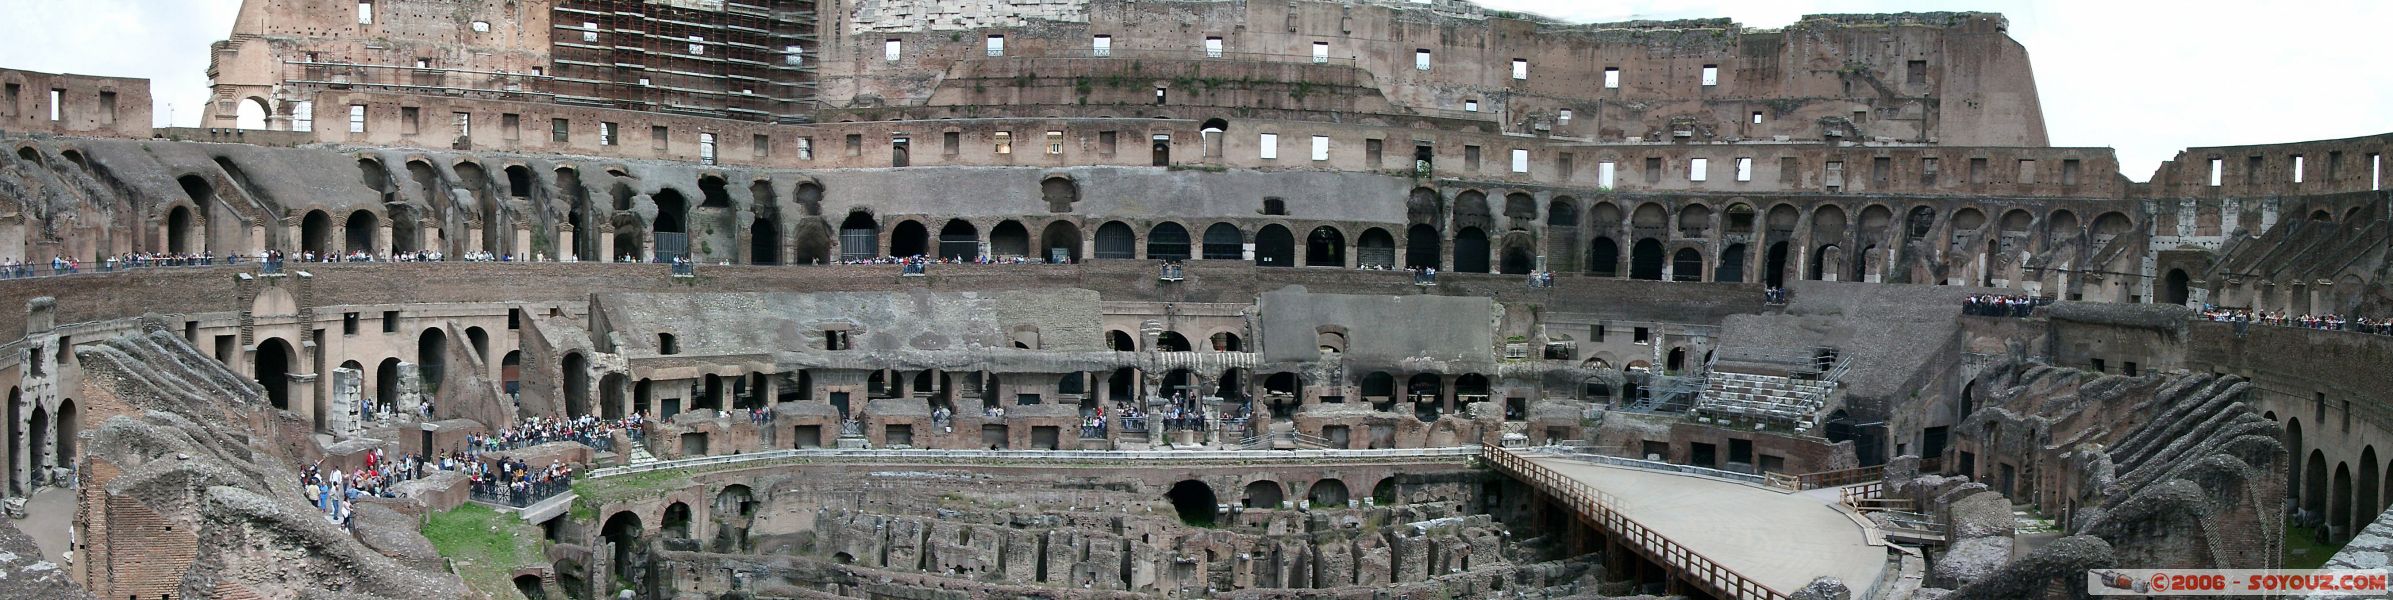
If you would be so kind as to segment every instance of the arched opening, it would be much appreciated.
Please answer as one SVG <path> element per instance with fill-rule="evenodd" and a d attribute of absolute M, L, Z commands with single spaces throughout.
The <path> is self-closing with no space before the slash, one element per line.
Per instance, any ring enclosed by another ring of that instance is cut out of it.
<path fill-rule="evenodd" d="M 1067 221 L 1054 221 L 1044 228 L 1041 237 L 1041 258 L 1045 261 L 1063 263 L 1077 263 L 1081 257 L 1081 235 L 1077 225 Z"/>
<path fill-rule="evenodd" d="M 612 373 L 602 377 L 599 382 L 599 416 L 605 419 L 621 419 L 626 412 L 623 395 L 626 387 L 627 377 L 619 373 Z M 800 387 L 801 394 L 810 388 Z"/>
<path fill-rule="evenodd" d="M 167 218 L 166 251 L 172 253 L 194 253 L 191 242 L 193 226 L 192 211 L 187 207 L 179 205 L 170 210 Z"/>
<path fill-rule="evenodd" d="M 359 210 L 351 213 L 344 223 L 345 248 L 347 252 L 375 255 L 380 253 L 375 243 L 378 225 L 375 215 L 371 211 Z"/>
<path fill-rule="evenodd" d="M 643 533 L 639 517 L 631 511 L 620 511 L 609 517 L 602 527 L 602 536 L 612 547 L 613 560 L 610 561 L 615 577 L 627 579 L 634 571 L 634 565 L 629 564 L 630 558 L 634 555 L 635 545 Z"/>
<path fill-rule="evenodd" d="M 1173 485 L 1166 495 L 1183 523 L 1195 527 L 1210 527 L 1214 525 L 1217 508 L 1216 496 L 1209 486 L 1197 480 L 1183 480 Z"/>
<path fill-rule="evenodd" d="M 411 205 L 395 203 L 387 206 L 388 215 L 391 221 L 390 251 L 394 254 L 416 252 L 421 248 L 420 233 L 421 223 L 416 211 Z"/>
<path fill-rule="evenodd" d="M 1455 236 L 1454 245 L 1453 270 L 1457 272 L 1470 273 L 1489 273 L 1489 242 L 1484 231 L 1477 227 L 1462 227 Z"/>
<path fill-rule="evenodd" d="M 2369 526 L 2384 509 L 2380 496 L 2380 472 L 2377 458 L 2371 445 L 2364 448 L 2355 478 L 2354 520 L 2350 521 L 2349 530 L 2355 534 Z"/>
<path fill-rule="evenodd" d="M 1837 246 L 1832 244 L 1820 247 L 1813 255 L 1808 280 L 1834 280 L 1842 270 L 1843 262 L 1842 250 Z"/>
<path fill-rule="evenodd" d="M 328 214 L 320 210 L 311 210 L 302 217 L 300 251 L 315 253 L 319 256 L 333 254 L 335 249 L 330 246 L 332 222 Z"/>
<path fill-rule="evenodd" d="M 444 330 L 436 327 L 425 329 L 419 336 L 417 351 L 417 361 L 418 373 L 421 379 L 423 393 L 429 396 L 438 391 L 445 359 L 446 334 Z"/>
<path fill-rule="evenodd" d="M 775 218 L 761 214 L 749 225 L 750 241 L 749 263 L 757 265 L 776 265 L 781 263 L 781 245 L 782 233 L 779 225 Z"/>
<path fill-rule="evenodd" d="M 296 355 L 288 343 L 279 338 L 268 338 L 259 344 L 254 356 L 253 372 L 256 380 L 265 390 L 265 395 L 271 406 L 277 409 L 289 410 L 290 376 L 296 365 Z"/>
<path fill-rule="evenodd" d="M 928 228 L 916 221 L 904 220 L 895 225 L 891 232 L 889 255 L 899 257 L 910 257 L 932 253 Z"/>
<path fill-rule="evenodd" d="M 2188 301 L 2190 282 L 2190 277 L 2183 269 L 2170 269 L 2164 277 L 2163 288 L 2161 296 L 2163 302 L 2168 304 L 2185 305 Z"/>
<path fill-rule="evenodd" d="M 1702 282 L 1704 265 L 1700 251 L 1693 248 L 1681 248 L 1673 255 L 1672 274 L 1672 280 L 1678 282 Z"/>
<path fill-rule="evenodd" d="M 1108 349 L 1116 351 L 1133 352 L 1137 351 L 1136 338 L 1127 332 L 1119 330 L 1108 331 L 1106 339 Z"/>
<path fill-rule="evenodd" d="M 1653 238 L 1639 239 L 1633 246 L 1631 254 L 1631 279 L 1652 280 L 1658 281 L 1663 278 L 1664 252 L 1661 242 Z"/>
<path fill-rule="evenodd" d="M 528 168 L 522 165 L 509 165 L 503 170 L 508 182 L 509 196 L 517 198 L 527 198 L 532 195 L 533 181 Z"/>
<path fill-rule="evenodd" d="M 1304 396 L 1302 377 L 1293 372 L 1280 372 L 1268 376 L 1263 383 L 1269 417 L 1274 420 L 1285 420 L 1290 419 Z"/>
<path fill-rule="evenodd" d="M 1784 276 L 1788 259 L 1788 242 L 1781 241 L 1770 244 L 1766 252 L 1764 269 L 1761 274 L 1763 283 L 1769 287 L 1784 287 Z"/>
<path fill-rule="evenodd" d="M 1110 259 L 1136 259 L 1136 242 L 1134 230 L 1128 224 L 1118 221 L 1109 221 L 1101 225 L 1095 233 L 1095 259 L 1103 260 Z"/>
<path fill-rule="evenodd" d="M 1284 500 L 1282 487 L 1278 482 L 1270 480 L 1258 480 L 1245 485 L 1242 506 L 1249 509 L 1277 509 L 1282 507 Z"/>
<path fill-rule="evenodd" d="M 1177 332 L 1166 331 L 1159 334 L 1155 350 L 1162 352 L 1188 352 L 1194 349 L 1186 338 Z"/>
<path fill-rule="evenodd" d="M 265 99 L 258 97 L 249 97 L 238 102 L 236 110 L 236 128 L 247 130 L 263 130 L 268 129 L 271 112 Z"/>
<path fill-rule="evenodd" d="M 487 361 L 490 353 L 489 348 L 489 337 L 486 331 L 478 326 L 468 327 L 465 333 L 470 346 L 474 349 L 476 355 Z"/>
<path fill-rule="evenodd" d="M 1372 493 L 1372 498 L 1375 505 L 1382 506 L 1390 506 L 1398 504 L 1397 488 L 1394 477 L 1388 477 L 1383 479 L 1374 486 Z"/>
<path fill-rule="evenodd" d="M 1240 336 L 1230 332 L 1218 332 L 1209 337 L 1210 344 L 1215 351 L 1226 352 L 1236 352 L 1243 351 Z"/>
<path fill-rule="evenodd" d="M 1210 226 L 1205 230 L 1202 242 L 1202 258 L 1206 260 L 1243 260 L 1243 235 L 1237 227 L 1228 223 L 1217 223 Z"/>
<path fill-rule="evenodd" d="M 1504 274 L 1528 274 L 1535 269 L 1535 255 L 1523 236 L 1516 234 L 1507 238 L 1499 258 L 1498 271 Z"/>
<path fill-rule="evenodd" d="M 1294 241 L 1292 233 L 1284 226 L 1277 224 L 1271 224 L 1265 226 L 1257 232 L 1255 246 L 1255 258 L 1257 266 L 1276 267 L 1294 266 Z"/>
<path fill-rule="evenodd" d="M 53 466 L 73 468 L 76 452 L 75 446 L 79 433 L 79 415 L 75 401 L 70 398 L 61 400 L 56 417 L 56 450 L 53 454 Z"/>
<path fill-rule="evenodd" d="M 1314 508 L 1341 508 L 1347 506 L 1349 499 L 1348 489 L 1343 482 L 1337 479 L 1323 479 L 1313 484 L 1309 490 L 1307 496 L 1308 501 Z"/>
<path fill-rule="evenodd" d="M 840 226 L 837 243 L 841 260 L 869 260 L 879 256 L 877 223 L 870 213 L 859 211 L 849 213 Z"/>
<path fill-rule="evenodd" d="M 23 443 L 24 432 L 21 428 L 25 414 L 23 397 L 21 389 L 11 386 L 6 402 L 4 423 L 6 450 L 12 455 L 6 466 L 6 489 L 10 495 L 20 495 L 24 493 L 18 482 L 22 480 L 23 470 L 18 467 L 18 461 L 12 457 L 19 448 L 27 448 Z"/>
<path fill-rule="evenodd" d="M 400 360 L 394 356 L 380 361 L 375 371 L 375 398 L 382 409 L 397 411 L 398 391 L 400 382 L 399 369 Z"/>
<path fill-rule="evenodd" d="M 542 586 L 541 576 L 535 574 L 526 574 L 513 577 L 513 584 L 519 593 L 528 600 L 547 600 Z"/>
<path fill-rule="evenodd" d="M 1326 226 L 1314 228 L 1308 235 L 1306 243 L 1306 255 L 1304 260 L 1305 266 L 1322 267 L 1341 267 L 1346 264 L 1345 253 L 1346 242 L 1341 232 L 1334 228 Z"/>
<path fill-rule="evenodd" d="M 1395 267 L 1395 245 L 1392 235 L 1385 229 L 1374 227 L 1365 230 L 1357 240 L 1358 266 L 1368 269 L 1389 269 Z"/>
<path fill-rule="evenodd" d="M 2328 502 L 2328 473 L 2323 451 L 2313 449 L 2304 466 L 2302 482 L 2303 486 L 2299 508 L 2318 518 L 2324 519 Z"/>
<path fill-rule="evenodd" d="M 1591 275 L 1599 277 L 1617 277 L 1620 258 L 1620 250 L 1616 242 L 1608 237 L 1599 237 L 1591 241 L 1587 272 Z"/>
<path fill-rule="evenodd" d="M 591 363 L 576 351 L 567 351 L 564 362 L 561 367 L 565 378 L 565 416 L 583 416 L 591 411 Z"/>
<path fill-rule="evenodd" d="M 1366 374 L 1359 383 L 1359 390 L 1365 401 L 1375 404 L 1389 402 L 1395 400 L 1395 381 L 1392 375 L 1383 371 Z"/>
<path fill-rule="evenodd" d="M 690 537 L 690 525 L 692 518 L 692 511 L 687 504 L 680 502 L 675 502 L 666 507 L 661 517 L 659 531 L 660 535 L 670 538 L 686 539 Z"/>
<path fill-rule="evenodd" d="M 1407 228 L 1405 264 L 1407 269 L 1435 268 L 1442 264 L 1442 242 L 1440 234 L 1434 227 L 1424 224 L 1414 224 Z"/>
<path fill-rule="evenodd" d="M 951 219 L 942 228 L 939 234 L 938 257 L 968 261 L 974 261 L 980 258 L 980 241 L 977 227 L 962 219 Z"/>
<path fill-rule="evenodd" d="M 1009 219 L 1001 222 L 990 231 L 990 251 L 995 258 L 1010 259 L 1032 256 L 1029 233 L 1021 222 Z"/>
<path fill-rule="evenodd" d="M 1685 367 L 1688 351 L 1683 347 L 1674 347 L 1666 354 L 1665 370 L 1670 373 L 1674 374 L 1683 370 Z"/>
<path fill-rule="evenodd" d="M 1745 244 L 1731 244 L 1724 247 L 1719 257 L 1719 263 L 1714 272 L 1713 282 L 1742 283 L 1744 279 L 1744 268 L 1746 249 Z"/>
<path fill-rule="evenodd" d="M 2349 528 L 2354 519 L 2353 508 L 2354 494 L 2352 476 L 2348 463 L 2338 463 L 2334 469 L 2329 513 L 2326 521 L 2332 529 L 2330 539 L 2336 541 L 2348 538 L 2355 530 Z"/>
<path fill-rule="evenodd" d="M 24 447 L 27 457 L 20 459 L 14 458 L 12 449 L 12 463 L 21 462 L 34 470 L 30 473 L 36 475 L 41 474 L 42 459 L 47 451 L 52 427 L 48 411 L 36 403 L 32 410 L 27 429 L 30 434 L 28 444 Z"/>
<path fill-rule="evenodd" d="M 1467 410 L 1469 406 L 1474 403 L 1487 401 L 1491 396 L 1491 383 L 1486 376 L 1475 373 L 1467 373 L 1456 377 L 1454 384 L 1454 403 L 1458 410 Z"/>
<path fill-rule="evenodd" d="M 1156 225 L 1150 230 L 1147 243 L 1147 255 L 1149 259 L 1156 260 L 1183 261 L 1190 259 L 1190 241 L 1188 231 L 1181 225 L 1171 222 L 1163 222 Z"/>

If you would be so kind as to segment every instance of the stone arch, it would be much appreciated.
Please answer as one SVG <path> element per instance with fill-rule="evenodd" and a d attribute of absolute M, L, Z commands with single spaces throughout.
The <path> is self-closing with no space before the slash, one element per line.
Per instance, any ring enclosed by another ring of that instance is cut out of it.
<path fill-rule="evenodd" d="M 927 227 L 920 222 L 912 219 L 900 220 L 891 230 L 888 256 L 907 257 L 931 254 L 934 250 L 931 245 L 931 239 Z"/>
<path fill-rule="evenodd" d="M 325 256 L 338 253 L 332 245 L 332 221 L 328 213 L 320 209 L 308 211 L 302 218 L 299 251 L 312 252 L 319 256 Z"/>
<path fill-rule="evenodd" d="M 630 560 L 635 553 L 635 546 L 643 536 L 642 523 L 637 513 L 629 510 L 623 510 L 610 515 L 601 528 L 602 537 L 612 546 L 613 560 L 609 562 L 613 566 L 614 574 L 619 578 L 627 578 L 632 574 Z"/>
<path fill-rule="evenodd" d="M 1081 258 L 1081 234 L 1077 225 L 1067 220 L 1058 220 L 1050 223 L 1043 229 L 1040 242 L 1041 254 L 1038 258 L 1042 260 L 1053 261 L 1060 257 L 1066 262 L 1077 263 Z"/>
<path fill-rule="evenodd" d="M 869 260 L 881 256 L 878 241 L 879 235 L 877 221 L 870 212 L 863 210 L 853 210 L 846 216 L 839 227 L 837 245 L 841 260 Z"/>
<path fill-rule="evenodd" d="M 1455 228 L 1477 227 L 1482 228 L 1491 226 L 1489 202 L 1484 193 L 1477 190 L 1467 190 L 1456 196 L 1452 204 L 1451 220 Z"/>
<path fill-rule="evenodd" d="M 1251 482 L 1245 486 L 1241 505 L 1250 509 L 1274 509 L 1281 508 L 1284 502 L 1283 487 L 1276 481 L 1264 479 Z"/>
<path fill-rule="evenodd" d="M 1536 269 L 1536 254 L 1529 236 L 1524 232 L 1515 230 L 1504 237 L 1498 256 L 1498 272 L 1505 274 L 1527 274 Z"/>
<path fill-rule="evenodd" d="M 1211 225 L 1203 233 L 1201 258 L 1208 260 L 1241 260 L 1244 255 L 1243 245 L 1244 241 L 1243 233 L 1233 224 L 1224 222 Z"/>
<path fill-rule="evenodd" d="M 2073 239 L 2083 233 L 2080 228 L 2079 219 L 2072 211 L 2065 209 L 2054 210 L 2046 219 L 2046 236 L 2054 240 Z"/>
<path fill-rule="evenodd" d="M 1862 209 L 1857 222 L 1859 230 L 1864 237 L 1873 241 L 1885 239 L 1888 235 L 1888 228 L 1892 226 L 1892 211 L 1885 204 L 1871 203 Z"/>
<path fill-rule="evenodd" d="M 1238 334 L 1227 331 L 1213 333 L 1207 340 L 1214 351 L 1225 352 L 1239 352 L 1244 350 L 1241 338 Z"/>
<path fill-rule="evenodd" d="M 667 538 L 684 539 L 690 538 L 690 528 L 692 521 L 692 511 L 688 504 L 678 501 L 674 501 L 663 510 L 659 523 L 659 534 Z"/>
<path fill-rule="evenodd" d="M 265 130 L 269 128 L 269 117 L 274 114 L 266 98 L 256 96 L 248 96 L 237 102 L 235 123 L 237 129 L 250 130 Z"/>
<path fill-rule="evenodd" d="M 1309 489 L 1307 493 L 1307 500 L 1312 506 L 1321 508 L 1344 507 L 1349 503 L 1348 489 L 1341 480 L 1332 478 L 1317 481 Z"/>
<path fill-rule="evenodd" d="M 344 224 L 345 244 L 345 252 L 360 252 L 370 255 L 380 254 L 376 242 L 379 227 L 376 215 L 369 210 L 355 210 L 347 217 Z"/>
<path fill-rule="evenodd" d="M 1452 270 L 1456 272 L 1471 273 L 1486 273 L 1490 271 L 1490 254 L 1489 241 L 1485 232 L 1477 226 L 1463 226 L 1457 232 L 1454 239 Z"/>
<path fill-rule="evenodd" d="M 1305 266 L 1326 267 L 1343 267 L 1346 262 L 1345 256 L 1346 240 L 1341 232 L 1333 227 L 1324 225 L 1315 228 L 1309 232 L 1306 241 Z"/>
<path fill-rule="evenodd" d="M 1155 347 L 1156 351 L 1167 352 L 1186 352 L 1193 351 L 1193 346 L 1186 337 L 1176 331 L 1164 331 L 1159 334 Z"/>
<path fill-rule="evenodd" d="M 1094 258 L 1099 260 L 1116 259 L 1135 259 L 1137 251 L 1136 233 L 1129 225 L 1121 221 L 1108 221 L 1099 226 L 1095 234 L 1096 248 Z"/>
<path fill-rule="evenodd" d="M 822 216 L 821 204 L 825 191 L 819 183 L 812 181 L 804 181 L 797 185 L 793 194 L 793 200 L 805 216 Z"/>
<path fill-rule="evenodd" d="M 1405 268 L 1412 269 L 1433 268 L 1442 264 L 1441 237 L 1436 228 L 1426 224 L 1414 224 L 1407 227 L 1407 237 L 1405 255 Z"/>
<path fill-rule="evenodd" d="M 1609 201 L 1597 201 L 1589 208 L 1588 215 L 1590 226 L 1599 231 L 1616 231 L 1624 224 L 1624 218 L 1622 210 L 1617 204 Z"/>
<path fill-rule="evenodd" d="M 1155 224 L 1150 230 L 1146 245 L 1148 259 L 1160 260 L 1185 261 L 1191 258 L 1191 247 L 1189 233 L 1185 227 L 1175 222 L 1166 221 Z"/>
<path fill-rule="evenodd" d="M 1295 239 L 1289 229 L 1281 224 L 1273 223 L 1263 227 L 1256 233 L 1254 254 L 1257 266 L 1278 267 L 1294 266 Z"/>
<path fill-rule="evenodd" d="M 1049 212 L 1062 213 L 1072 212 L 1073 206 L 1079 199 L 1079 191 L 1076 182 L 1071 177 L 1058 175 L 1045 178 L 1041 182 L 1041 198 L 1048 205 Z"/>
<path fill-rule="evenodd" d="M 1504 216 L 1512 220 L 1511 222 L 1518 226 L 1536 222 L 1538 215 L 1538 206 L 1532 195 L 1522 192 L 1512 192 L 1505 195 Z"/>
<path fill-rule="evenodd" d="M 1781 203 L 1772 206 L 1764 218 L 1764 224 L 1770 234 L 1779 235 L 1792 235 L 1799 226 L 1801 219 L 1800 211 L 1791 204 Z"/>
<path fill-rule="evenodd" d="M 2111 211 L 2102 214 L 2095 218 L 2089 230 L 2093 242 L 2097 244 L 2104 244 L 2120 235 L 2127 233 L 2135 227 L 2133 221 L 2123 213 L 2115 211 Z"/>
<path fill-rule="evenodd" d="M 1413 188 L 1406 200 L 1407 223 L 1411 225 L 1426 225 L 1435 228 L 1443 219 L 1445 201 L 1435 190 L 1426 187 Z"/>
<path fill-rule="evenodd" d="M 1834 244 L 1821 245 L 1814 255 L 1807 280 L 1835 280 L 1842 271 L 1845 263 L 1842 249 Z"/>
<path fill-rule="evenodd" d="M 1371 497 L 1374 504 L 1378 506 L 1391 506 L 1399 504 L 1399 500 L 1396 481 L 1396 477 L 1384 477 L 1374 486 Z"/>
<path fill-rule="evenodd" d="M 1710 206 L 1698 203 L 1689 203 L 1680 208 L 1677 221 L 1679 233 L 1682 237 L 1693 238 L 1705 238 L 1710 236 L 1713 216 Z"/>
<path fill-rule="evenodd" d="M 1200 481 L 1191 479 L 1176 482 L 1165 495 L 1166 499 L 1171 502 L 1180 520 L 1185 524 L 1197 527 L 1210 527 L 1214 522 L 1218 508 L 1215 494 L 1211 487 Z"/>
<path fill-rule="evenodd" d="M 1362 397 L 1371 402 L 1384 402 L 1393 400 L 1396 396 L 1396 383 L 1392 374 L 1384 371 L 1374 371 L 1364 376 L 1358 383 L 1359 391 Z"/>
<path fill-rule="evenodd" d="M 1580 223 L 1580 216 L 1574 199 L 1568 196 L 1557 196 L 1548 203 L 1546 214 L 1546 224 L 1550 227 L 1577 227 Z"/>
<path fill-rule="evenodd" d="M 178 204 L 169 210 L 166 220 L 166 241 L 164 251 L 172 253 L 198 253 L 191 240 L 198 229 L 192 211 L 188 206 Z"/>
<path fill-rule="evenodd" d="M 80 425 L 80 415 L 75 401 L 71 398 L 61 398 L 55 417 L 55 442 L 56 450 L 52 454 L 52 466 L 70 468 L 75 466 L 76 444 L 78 440 Z M 321 413 L 317 417 L 317 429 L 322 430 Z"/>
<path fill-rule="evenodd" d="M 938 257 L 968 261 L 979 260 L 981 243 L 978 230 L 971 222 L 960 218 L 950 220 L 942 226 L 938 236 Z"/>
<path fill-rule="evenodd" d="M 564 396 L 562 404 L 567 418 L 573 418 L 590 414 L 589 410 L 590 394 L 589 366 L 587 358 L 580 352 L 567 352 L 561 362 L 562 392 Z"/>
<path fill-rule="evenodd" d="M 280 338 L 267 338 L 259 343 L 253 355 L 253 377 L 265 390 L 265 398 L 275 409 L 298 410 L 290 403 L 291 389 L 290 376 L 298 371 L 298 354 L 288 342 Z"/>
<path fill-rule="evenodd" d="M 1393 237 L 1386 229 L 1376 227 L 1366 229 L 1357 239 L 1357 265 L 1363 268 L 1371 268 L 1386 269 L 1395 267 L 1395 243 Z"/>
<path fill-rule="evenodd" d="M 1663 269 L 1665 262 L 1663 244 L 1657 239 L 1648 237 L 1640 239 L 1633 245 L 1631 252 L 1631 278 L 1635 279 L 1659 281 L 1663 279 Z"/>
<path fill-rule="evenodd" d="M 1718 264 L 1714 271 L 1712 280 L 1716 282 L 1735 283 L 1742 283 L 1745 279 L 1745 269 L 1747 246 L 1741 243 L 1725 245 L 1718 257 Z"/>
<path fill-rule="evenodd" d="M 6 489 L 9 495 L 22 495 L 24 491 L 19 483 L 27 478 L 25 470 L 19 466 L 20 459 L 15 456 L 19 448 L 29 448 L 24 443 L 23 419 L 27 417 L 24 399 L 21 389 L 12 385 L 8 392 L 5 409 L 5 421 L 0 423 L 5 429 L 5 449 L 10 457 L 6 466 Z"/>
<path fill-rule="evenodd" d="M 2167 304 L 2186 305 L 2189 299 L 2190 277 L 2182 268 L 2172 268 L 2163 276 L 2160 294 L 2160 302 Z"/>
<path fill-rule="evenodd" d="M 504 168 L 503 172 L 508 184 L 508 196 L 516 198 L 527 198 L 533 196 L 534 182 L 529 169 L 525 166 L 520 164 L 511 164 Z"/>
<path fill-rule="evenodd" d="M 1845 211 L 1836 204 L 1824 204 L 1814 209 L 1812 216 L 1812 234 L 1815 240 L 1820 241 L 1840 240 L 1847 235 L 1847 221 Z"/>
<path fill-rule="evenodd" d="M 1699 282 L 1703 280 L 1704 260 L 1700 250 L 1690 247 L 1678 249 L 1673 255 L 1672 281 L 1681 282 Z"/>
<path fill-rule="evenodd" d="M 1618 277 L 1621 252 L 1618 244 L 1611 237 L 1598 237 L 1590 242 L 1589 261 L 1587 265 L 1587 274 L 1599 277 Z"/>
<path fill-rule="evenodd" d="M 1668 224 L 1667 210 L 1658 202 L 1648 202 L 1638 205 L 1631 215 L 1630 222 L 1632 228 L 1640 230 L 1658 230 L 1666 228 Z"/>
<path fill-rule="evenodd" d="M 2302 481 L 2303 487 L 2298 508 L 2320 518 L 2325 518 L 2328 505 L 2328 473 L 2324 455 L 2321 450 L 2313 449 L 2304 464 Z"/>
<path fill-rule="evenodd" d="M 2372 445 L 2364 446 L 2355 476 L 2354 491 L 2356 495 L 2354 502 L 2353 519 L 2350 523 L 2350 531 L 2355 534 L 2364 529 L 2384 511 L 2385 505 L 2380 495 L 2381 488 L 2380 481 L 2381 472 L 2378 459 Z"/>
<path fill-rule="evenodd" d="M 781 251 L 783 235 L 779 221 L 773 212 L 758 211 L 755 218 L 749 225 L 750 241 L 748 263 L 758 265 L 776 265 L 782 263 Z"/>
<path fill-rule="evenodd" d="M 417 360 L 418 372 L 422 380 L 424 393 L 430 395 L 437 391 L 445 363 L 446 332 L 438 327 L 430 327 L 422 331 L 419 335 L 417 347 Z"/>
<path fill-rule="evenodd" d="M 1028 257 L 1032 255 L 1029 233 L 1024 225 L 1018 220 L 1008 219 L 1002 221 L 991 229 L 989 236 L 991 254 L 998 258 Z"/>
<path fill-rule="evenodd" d="M 2354 500 L 2353 477 L 2348 463 L 2338 461 L 2334 468 L 2328 509 L 2327 522 L 2334 532 L 2330 539 L 2338 540 L 2346 539 L 2354 530 L 2349 528 L 2356 516 L 2353 509 Z"/>

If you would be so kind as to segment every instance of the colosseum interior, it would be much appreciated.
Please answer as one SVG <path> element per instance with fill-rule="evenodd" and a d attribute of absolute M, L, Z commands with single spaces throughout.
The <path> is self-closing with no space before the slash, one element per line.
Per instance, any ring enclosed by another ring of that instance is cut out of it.
<path fill-rule="evenodd" d="M 1998 13 L 1823 14 L 1768 30 L 1719 19 L 1575 24 L 1443 0 L 244 0 L 231 30 L 211 47 L 203 127 L 154 127 L 148 80 L 0 69 L 0 385 L 7 386 L 0 598 L 189 599 L 1346 598 L 2012 599 L 2085 597 L 2091 569 L 2384 567 L 2393 539 L 2393 426 L 2386 161 L 2393 135 L 2184 150 L 2139 184 L 2108 148 L 2051 146 L 2027 53 Z"/>

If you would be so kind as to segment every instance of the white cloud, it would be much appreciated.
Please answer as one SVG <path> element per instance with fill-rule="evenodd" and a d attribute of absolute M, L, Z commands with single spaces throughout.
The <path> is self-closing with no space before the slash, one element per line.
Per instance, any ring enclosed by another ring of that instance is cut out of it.
<path fill-rule="evenodd" d="M 2002 11 L 2011 21 L 2011 32 L 2032 54 L 2050 137 L 2056 145 L 2116 147 L 2126 175 L 2140 181 L 2181 148 L 2341 138 L 2393 131 L 2393 79 L 2384 78 L 2388 55 L 2381 46 L 2383 24 L 2393 23 L 2393 3 L 2358 1 L 2268 5 L 2210 0 L 2177 2 L 2050 0 L 1966 3 L 1959 0 L 1635 0 L 1599 3 L 1582 0 L 1483 0 L 1490 8 L 1525 11 L 1576 22 L 1725 17 L 1753 27 L 1782 27 L 1804 14 L 1960 10 Z M 206 97 L 208 45 L 228 33 L 240 0 L 0 0 L 0 65 L 10 68 L 152 79 L 158 124 L 196 124 Z"/>

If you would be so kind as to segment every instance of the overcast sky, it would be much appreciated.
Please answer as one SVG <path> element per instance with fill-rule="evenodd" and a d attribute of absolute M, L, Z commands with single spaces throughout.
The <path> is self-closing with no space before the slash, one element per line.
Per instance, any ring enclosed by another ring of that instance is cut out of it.
<path fill-rule="evenodd" d="M 2116 147 L 2126 176 L 2145 181 L 2157 165 L 2185 147 L 2267 143 L 2350 137 L 2393 131 L 2393 77 L 2388 77 L 2387 25 L 2393 25 L 2393 1 L 2253 3 L 2248 1 L 1990 0 L 1971 2 L 1935 0 L 1480 0 L 1491 8 L 1526 11 L 1575 22 L 1712 17 L 1729 17 L 1749 27 L 1781 27 L 1805 14 L 1957 10 L 1996 11 L 2010 17 L 2010 33 L 2031 51 L 2051 140 L 2057 146 Z M 208 44 L 226 35 L 240 0 L 0 0 L 0 66 L 41 71 L 149 78 L 154 84 L 159 124 L 196 125 L 205 96 Z"/>

